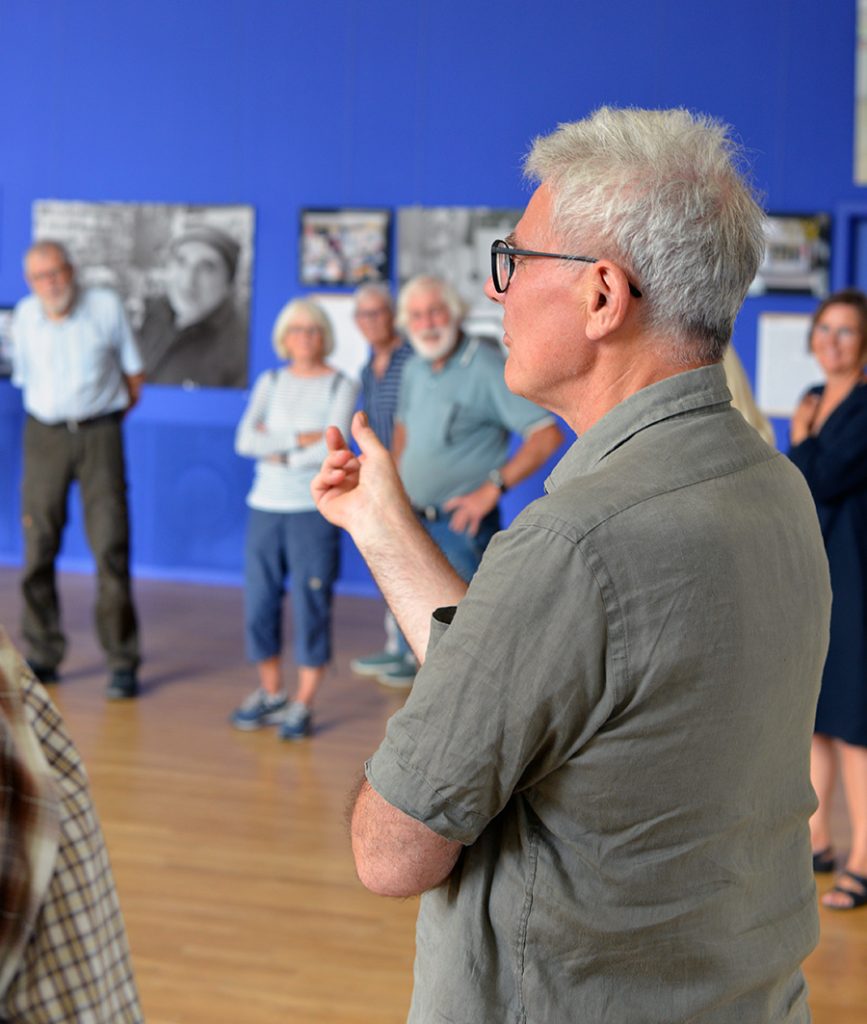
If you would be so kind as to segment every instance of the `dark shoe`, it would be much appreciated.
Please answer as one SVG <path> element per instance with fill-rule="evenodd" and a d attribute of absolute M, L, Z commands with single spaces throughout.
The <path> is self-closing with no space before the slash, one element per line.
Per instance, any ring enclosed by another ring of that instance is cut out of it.
<path fill-rule="evenodd" d="M 110 678 L 106 695 L 108 700 L 124 700 L 136 697 L 138 693 L 138 683 L 135 669 L 123 669 L 114 671 Z"/>
<path fill-rule="evenodd" d="M 832 873 L 835 869 L 835 859 L 832 852 L 832 848 L 829 846 L 812 854 L 813 873 L 824 874 Z"/>
<path fill-rule="evenodd" d="M 837 884 L 828 892 L 843 894 L 847 897 L 848 903 L 841 905 L 830 904 L 826 902 L 827 892 L 822 900 L 822 905 L 828 909 L 845 911 L 855 909 L 867 905 L 867 877 L 859 875 L 851 871 L 845 870 L 841 872 L 840 879 L 847 878 L 857 885 L 857 890 L 846 885 Z"/>
<path fill-rule="evenodd" d="M 303 739 L 311 734 L 312 724 L 312 718 L 311 713 L 305 705 L 298 701 L 293 701 L 282 714 L 278 734 L 280 740 L 292 741 Z"/>
<path fill-rule="evenodd" d="M 28 659 L 27 663 L 31 671 L 38 681 L 44 685 L 56 683 L 59 681 L 59 675 L 56 667 L 50 667 Z"/>

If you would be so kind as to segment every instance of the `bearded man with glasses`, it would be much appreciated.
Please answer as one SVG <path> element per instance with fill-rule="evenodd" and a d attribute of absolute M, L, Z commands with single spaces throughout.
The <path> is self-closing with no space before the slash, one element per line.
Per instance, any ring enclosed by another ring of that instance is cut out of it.
<path fill-rule="evenodd" d="M 725 125 L 688 111 L 602 110 L 535 141 L 525 169 L 539 184 L 511 238 L 493 245 L 488 296 L 503 306 L 508 388 L 561 416 L 579 437 L 548 479 L 545 494 L 492 541 L 469 587 L 458 578 L 418 527 L 392 464 L 360 417 L 353 424 L 360 459 L 331 431 L 329 456 L 313 486 L 322 514 L 350 530 L 423 664 L 405 707 L 390 719 L 384 741 L 366 765 L 354 806 L 351 841 L 360 879 L 372 891 L 399 897 L 422 892 L 411 1020 L 730 1024 L 809 1021 L 801 963 L 818 938 L 808 819 L 816 805 L 809 778 L 810 741 L 828 630 L 830 590 L 817 517 L 804 479 L 733 410 L 721 364 L 735 317 L 763 256 L 763 215 L 738 167 L 741 157 Z"/>

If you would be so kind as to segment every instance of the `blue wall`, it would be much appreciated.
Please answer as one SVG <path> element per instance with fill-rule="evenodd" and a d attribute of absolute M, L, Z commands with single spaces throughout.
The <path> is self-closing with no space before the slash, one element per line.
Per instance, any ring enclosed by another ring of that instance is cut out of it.
<path fill-rule="evenodd" d="M 853 183 L 855 0 L 642 0 L 596 5 L 557 0 L 367 0 L 151 0 L 146 5 L 125 0 L 0 0 L 0 306 L 21 298 L 20 254 L 29 242 L 31 202 L 38 198 L 253 204 L 257 243 L 252 313 L 252 374 L 270 365 L 269 327 L 278 308 L 296 290 L 297 210 L 303 205 L 523 204 L 528 196 L 518 174 L 530 138 L 603 103 L 693 107 L 732 122 L 752 154 L 757 183 L 775 212 L 829 210 L 865 200 Z M 251 468 L 232 454 L 232 435 L 246 398 L 242 393 L 149 388 L 127 426 L 134 524 L 134 558 L 138 571 L 194 579 L 236 579 L 241 562 L 244 505 Z M 0 381 L 0 560 L 20 558 L 17 504 L 21 418 L 18 392 Z M 734 339 L 749 372 L 754 369 L 756 320 L 761 309 L 809 310 L 809 298 L 748 299 Z M 63 553 L 68 567 L 87 563 L 77 508 Z M 345 587 L 365 589 L 369 581 L 354 551 L 346 546 Z M 538 479 L 506 503 L 510 512 L 539 484 Z M 838 284 L 849 271 L 836 267 Z"/>

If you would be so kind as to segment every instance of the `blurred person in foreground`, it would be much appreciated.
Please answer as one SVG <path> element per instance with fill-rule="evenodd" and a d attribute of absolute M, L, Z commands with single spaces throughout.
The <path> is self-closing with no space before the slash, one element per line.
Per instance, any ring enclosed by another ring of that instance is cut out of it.
<path fill-rule="evenodd" d="M 363 454 L 356 458 L 336 429 L 328 434 L 330 453 L 312 487 L 322 514 L 351 531 L 423 665 L 405 706 L 390 719 L 384 741 L 367 763 L 352 814 L 352 845 L 359 877 L 373 891 L 395 897 L 421 893 L 411 1023 L 435 1020 L 727 1024 L 809 1021 L 801 963 L 818 939 L 808 820 L 816 805 L 809 778 L 810 737 L 827 639 L 830 593 L 825 555 L 810 492 L 790 461 L 769 447 L 732 407 L 720 360 L 764 249 L 763 216 L 737 166 L 740 156 L 724 124 L 684 111 L 602 110 L 534 142 L 526 172 L 540 182 L 511 237 L 494 243 L 487 295 L 503 305 L 509 388 L 561 416 L 579 436 L 547 481 L 547 493 L 493 539 L 468 587 L 419 525 L 389 457 L 358 414 L 352 430 Z"/>
<path fill-rule="evenodd" d="M 501 528 L 499 501 L 503 493 L 542 467 L 564 439 L 552 416 L 507 388 L 503 377 L 504 359 L 496 346 L 462 332 L 465 304 L 452 285 L 441 278 L 421 274 L 404 285 L 398 299 L 398 326 L 405 330 L 417 358 L 407 361 L 403 371 L 391 450 L 416 516 L 458 574 L 468 582 L 472 577 L 492 536 Z M 411 686 L 417 664 L 403 635 L 398 634 L 401 663 L 379 674 L 380 681 L 390 686 Z M 521 443 L 511 456 L 508 450 L 513 433 L 521 436 Z"/>
<path fill-rule="evenodd" d="M 325 312 L 313 301 L 295 299 L 280 311 L 273 330 L 273 349 L 287 364 L 278 370 L 268 371 L 259 376 L 235 436 L 237 454 L 257 459 L 254 483 L 247 499 L 249 510 L 245 555 L 245 633 L 247 658 L 256 664 L 259 685 L 230 716 L 234 727 L 247 731 L 277 724 L 280 740 L 300 740 L 312 731 L 312 707 L 331 657 L 331 612 L 333 587 L 339 571 L 339 531 L 317 512 L 309 487 L 326 450 L 324 434 L 327 424 L 349 424 L 357 394 L 357 386 L 325 361 L 334 348 L 333 328 Z M 291 579 L 291 594 L 297 686 L 291 702 L 283 681 L 282 650 L 283 598 L 287 576 Z"/>
<path fill-rule="evenodd" d="M 771 423 L 758 407 L 745 370 L 732 344 L 728 344 L 722 363 L 726 376 L 727 386 L 732 396 L 732 406 L 738 410 L 744 418 L 759 434 L 768 445 L 775 446 L 775 435 Z"/>
<path fill-rule="evenodd" d="M 867 356 L 867 296 L 851 288 L 831 295 L 820 304 L 813 318 L 808 346 L 825 374 L 825 384 L 809 389 L 792 418 L 790 458 L 804 475 L 815 501 L 829 562 L 833 595 L 829 651 L 823 674 L 812 745 L 811 774 L 820 804 L 811 821 L 814 870 L 829 874 L 837 866 L 831 831 L 832 799 L 837 777 L 841 771 L 853 838 L 844 868 L 832 890 L 821 897 L 825 906 L 843 911 L 867 905 L 867 382 L 863 373 Z"/>
<path fill-rule="evenodd" d="M 0 783 L 4 826 L 0 831 L 0 888 L 3 912 L 0 922 L 0 1020 L 12 1024 L 89 1022 L 93 1024 L 138 1024 L 143 1021 L 132 970 L 126 934 L 102 832 L 92 801 L 85 769 L 56 708 L 0 627 Z"/>
<path fill-rule="evenodd" d="M 24 274 L 32 293 L 17 304 L 13 319 L 13 383 L 22 389 L 26 419 L 24 429 L 24 474 L 21 491 L 24 550 L 22 631 L 28 662 L 41 683 L 57 682 L 67 642 L 62 629 L 55 565 L 67 519 L 68 494 L 74 479 L 79 483 L 87 537 L 97 568 L 97 593 L 94 616 L 98 639 L 106 653 L 110 674 L 107 691 L 108 699 L 130 699 L 138 693 L 139 638 L 129 572 L 130 537 L 122 419 L 138 401 L 143 380 L 141 359 L 117 293 L 104 288 L 79 288 L 67 250 L 58 242 L 43 240 L 35 242 L 24 256 Z"/>

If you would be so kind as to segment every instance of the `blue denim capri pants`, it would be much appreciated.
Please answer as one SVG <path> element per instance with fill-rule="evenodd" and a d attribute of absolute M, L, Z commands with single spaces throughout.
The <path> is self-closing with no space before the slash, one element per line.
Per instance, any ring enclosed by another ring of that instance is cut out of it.
<path fill-rule="evenodd" d="M 331 610 L 333 586 L 339 571 L 339 530 L 315 511 L 279 513 L 249 509 L 245 554 L 245 645 L 247 658 L 256 663 L 279 655 L 282 649 L 283 603 L 287 577 L 291 579 L 291 600 L 293 616 L 294 654 L 296 665 L 315 668 L 327 663 L 331 656 Z"/>

